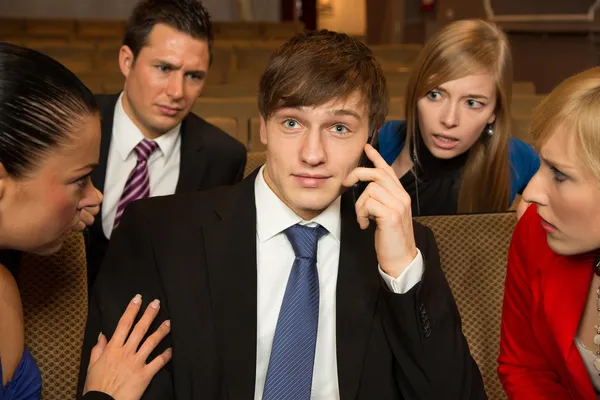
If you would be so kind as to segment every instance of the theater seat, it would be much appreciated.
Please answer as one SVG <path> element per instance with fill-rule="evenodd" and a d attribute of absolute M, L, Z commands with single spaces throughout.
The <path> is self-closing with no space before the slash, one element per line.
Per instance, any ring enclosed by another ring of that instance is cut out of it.
<path fill-rule="evenodd" d="M 249 122 L 249 131 L 250 149 L 254 152 L 258 152 L 266 150 L 265 146 L 262 142 L 260 138 L 260 117 L 252 117 Z"/>
<path fill-rule="evenodd" d="M 266 161 L 266 152 L 247 152 L 247 161 L 244 172 L 244 177 L 249 175 L 256 169 L 263 165 Z"/>
<path fill-rule="evenodd" d="M 25 328 L 25 342 L 36 360 L 41 371 L 43 386 L 42 399 L 47 400 L 62 400 L 75 398 L 84 328 L 86 323 L 88 302 L 86 261 L 83 235 L 77 232 L 68 238 L 59 252 L 51 256 L 23 255 L 17 277 L 21 293 L 24 312 Z"/>
<path fill-rule="evenodd" d="M 516 222 L 516 216 L 514 212 L 504 213 L 418 217 L 414 219 L 433 229 L 440 252 L 442 267 L 452 290 L 462 318 L 463 331 L 468 341 L 472 355 L 480 368 L 486 391 L 490 400 L 502 400 L 506 398 L 497 374 L 497 359 L 499 351 L 501 314 L 508 248 Z"/>
<path fill-rule="evenodd" d="M 208 117 L 204 119 L 211 124 L 219 128 L 234 138 L 240 140 L 238 137 L 238 122 L 235 118 L 221 117 Z M 247 146 L 247 143 L 243 142 L 244 146 Z"/>

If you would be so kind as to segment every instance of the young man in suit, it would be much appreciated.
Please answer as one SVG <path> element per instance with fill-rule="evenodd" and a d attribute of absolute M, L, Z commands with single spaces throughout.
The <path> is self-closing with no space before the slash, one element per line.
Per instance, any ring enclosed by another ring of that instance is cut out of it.
<path fill-rule="evenodd" d="M 245 147 L 223 131 L 190 112 L 204 85 L 210 63 L 213 34 L 210 16 L 198 0 L 143 0 L 134 9 L 127 26 L 123 45 L 120 50 L 119 63 L 122 72 L 126 78 L 123 91 L 119 94 L 97 97 L 102 117 L 102 134 L 100 162 L 92 177 L 93 183 L 105 194 L 100 213 L 88 235 L 88 279 L 91 286 L 97 274 L 113 231 L 118 225 L 124 208 L 132 201 L 146 197 L 202 190 L 238 182 L 242 178 L 246 159 Z"/>
<path fill-rule="evenodd" d="M 267 147 L 267 163 L 239 184 L 202 193 L 141 201 L 129 208 L 107 254 L 106 261 L 92 294 L 81 368 L 85 371 L 89 352 L 100 332 L 111 333 L 129 299 L 139 292 L 146 303 L 157 297 L 162 303 L 157 323 L 170 320 L 172 333 L 158 349 L 173 348 L 173 361 L 157 374 L 143 399 L 294 399 L 406 399 L 486 399 L 480 372 L 469 352 L 454 299 L 440 267 L 438 253 L 432 231 L 412 221 L 410 199 L 391 168 L 367 142 L 386 119 L 388 96 L 384 75 L 367 46 L 347 35 L 326 31 L 297 35 L 275 53 L 262 76 L 258 101 L 261 118 L 261 139 Z M 363 151 L 374 164 L 373 168 L 357 167 Z M 354 189 L 359 181 L 370 182 L 362 194 Z"/>

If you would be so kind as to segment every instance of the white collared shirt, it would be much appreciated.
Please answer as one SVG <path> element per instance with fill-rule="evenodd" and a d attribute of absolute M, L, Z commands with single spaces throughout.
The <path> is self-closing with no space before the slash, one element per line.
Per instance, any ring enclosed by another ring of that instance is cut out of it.
<path fill-rule="evenodd" d="M 311 221 L 304 221 L 279 199 L 263 179 L 264 165 L 260 170 L 255 181 L 255 196 L 257 223 L 257 356 L 255 388 L 255 400 L 261 400 L 265 382 L 275 330 L 288 279 L 295 257 L 293 249 L 283 231 L 289 227 L 298 223 L 312 226 L 319 224 L 329 231 L 319 241 L 317 253 L 317 267 L 319 278 L 319 317 L 311 400 L 332 400 L 339 399 L 336 350 L 336 291 L 340 246 L 341 224 L 340 208 L 341 198 L 339 197 L 325 210 Z M 423 260 L 420 250 L 413 261 L 396 280 L 379 269 L 380 273 L 390 289 L 397 293 L 405 293 L 420 281 L 423 270 Z"/>
<path fill-rule="evenodd" d="M 139 129 L 128 116 L 122 106 L 123 93 L 120 94 L 115 107 L 112 135 L 108 156 L 102 206 L 102 225 L 105 236 L 110 239 L 113 228 L 116 211 L 128 177 L 138 161 L 134 149 L 145 137 Z M 148 160 L 148 166 L 150 185 L 150 197 L 174 194 L 179 177 L 181 146 L 180 123 L 171 130 L 163 134 L 154 140 L 158 145 L 158 149 L 152 153 Z"/>

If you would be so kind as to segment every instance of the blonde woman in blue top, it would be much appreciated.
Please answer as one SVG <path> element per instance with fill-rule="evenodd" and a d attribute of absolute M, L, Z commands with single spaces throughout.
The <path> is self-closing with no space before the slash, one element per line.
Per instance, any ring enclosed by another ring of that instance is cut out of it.
<path fill-rule="evenodd" d="M 449 24 L 430 39 L 419 56 L 409 80 L 405 100 L 406 121 L 390 121 L 384 124 L 379 133 L 379 150 L 382 156 L 393 168 L 407 192 L 411 195 L 413 216 L 505 211 L 509 208 L 517 194 L 522 192 L 539 167 L 539 158 L 531 146 L 511 136 L 510 109 L 513 79 L 512 60 L 507 38 L 495 24 L 481 20 L 463 20 Z"/>

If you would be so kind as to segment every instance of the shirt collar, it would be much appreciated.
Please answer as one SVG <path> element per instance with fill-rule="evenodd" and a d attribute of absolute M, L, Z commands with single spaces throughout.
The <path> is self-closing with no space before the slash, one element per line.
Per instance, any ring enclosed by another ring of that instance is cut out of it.
<path fill-rule="evenodd" d="M 133 122 L 124 110 L 122 103 L 124 93 L 121 93 L 115 106 L 113 128 L 113 140 L 123 161 L 125 161 L 137 145 L 145 138 L 140 130 Z M 174 151 L 175 144 L 180 134 L 181 123 L 169 131 L 161 135 L 154 140 L 159 147 L 161 153 L 168 159 Z M 121 134 L 114 134 L 118 132 Z"/>
<path fill-rule="evenodd" d="M 291 226 L 299 223 L 305 225 L 318 224 L 325 228 L 339 243 L 340 240 L 341 224 L 340 209 L 341 199 L 339 196 L 322 212 L 316 217 L 309 221 L 304 220 L 288 207 L 273 191 L 266 182 L 263 175 L 265 166 L 262 166 L 258 173 L 255 182 L 255 197 L 257 221 L 257 231 L 258 237 L 261 242 L 265 242 Z"/>

